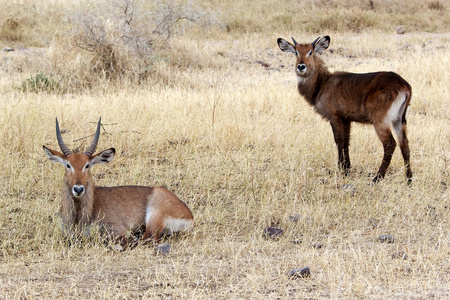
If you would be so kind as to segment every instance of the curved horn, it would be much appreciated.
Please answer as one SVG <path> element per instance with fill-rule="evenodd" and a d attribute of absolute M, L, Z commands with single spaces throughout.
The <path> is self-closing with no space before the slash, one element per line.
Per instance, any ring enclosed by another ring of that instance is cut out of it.
<path fill-rule="evenodd" d="M 321 37 L 320 36 L 315 40 L 313 41 L 311 45 L 314 47 L 317 42 Z"/>
<path fill-rule="evenodd" d="M 70 150 L 64 142 L 61 134 L 59 126 L 58 120 L 56 117 L 56 134 L 58 143 L 61 150 L 66 157 L 71 154 L 72 154 L 72 150 L 71 152 Z"/>
<path fill-rule="evenodd" d="M 97 129 L 93 140 L 91 144 L 85 152 L 84 154 L 90 157 L 91 157 L 94 152 L 95 152 L 99 138 L 100 134 L 101 118 L 101 116 L 98 122 Z"/>
<path fill-rule="evenodd" d="M 294 38 L 292 37 L 291 36 L 292 41 L 293 39 L 294 45 L 295 46 L 298 44 Z"/>

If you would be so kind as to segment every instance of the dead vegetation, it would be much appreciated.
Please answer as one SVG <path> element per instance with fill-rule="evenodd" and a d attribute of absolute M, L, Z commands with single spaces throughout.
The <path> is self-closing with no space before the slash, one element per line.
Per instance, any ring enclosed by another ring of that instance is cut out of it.
<path fill-rule="evenodd" d="M 47 13 L 51 30 L 36 23 L 35 32 L 41 36 L 33 39 L 29 27 L 23 25 L 22 38 L 12 44 L 16 51 L 2 53 L 0 85 L 0 134 L 2 138 L 0 149 L 0 263 L 0 298 L 50 299 L 195 298 L 205 299 L 392 298 L 449 298 L 450 157 L 448 89 L 449 33 L 445 30 L 448 8 L 430 9 L 427 2 L 394 3 L 391 8 L 399 18 L 386 18 L 392 13 L 378 6 L 386 2 L 375 1 L 373 10 L 363 1 L 365 13 L 378 15 L 381 25 L 362 30 L 313 28 L 313 24 L 334 5 L 343 14 L 352 10 L 357 14 L 361 2 L 348 0 L 341 3 L 308 1 L 300 5 L 298 1 L 268 1 L 264 3 L 215 1 L 194 3 L 206 11 L 216 11 L 218 20 L 230 28 L 201 27 L 172 32 L 162 53 L 157 43 L 152 75 L 139 83 L 129 80 L 115 81 L 106 77 L 86 83 L 83 78 L 89 78 L 93 53 L 86 51 L 66 51 L 68 22 L 55 31 L 56 17 L 79 8 L 77 3 L 66 2 L 58 8 L 27 2 L 26 17 Z M 130 251 L 114 252 L 101 239 L 81 240 L 68 245 L 61 234 L 57 212 L 59 208 L 62 171 L 45 158 L 41 145 L 55 147 L 54 119 L 56 115 L 61 122 L 64 139 L 70 148 L 85 149 L 94 122 L 101 116 L 104 126 L 99 148 L 115 147 L 118 155 L 113 163 L 92 170 L 98 185 L 163 185 L 175 192 L 193 211 L 195 219 L 194 232 L 164 241 L 171 244 L 169 255 L 158 255 L 153 247 L 141 245 Z M 354 166 L 346 179 L 338 171 L 332 133 L 327 123 L 313 112 L 296 91 L 292 60 L 277 48 L 276 38 L 294 36 L 308 41 L 326 33 L 332 37 L 331 50 L 324 58 L 330 69 L 357 72 L 392 70 L 402 75 L 412 85 L 413 93 L 408 119 L 408 133 L 414 177 L 410 187 L 404 183 L 404 170 L 400 152 L 395 152 L 385 180 L 376 185 L 369 185 L 382 151 L 372 128 L 357 125 L 352 129 L 351 154 Z M 52 80 L 59 86 L 30 93 L 20 89 L 27 78 L 43 87 Z M 283 229 L 276 239 L 269 239 L 263 234 L 268 226 Z M 302 270 L 309 267 L 309 277 L 290 276 L 292 270 Z M 406 34 L 395 34 L 397 22 L 405 22 Z M 65 88 L 59 72 L 72 75 Z M 49 31 L 56 32 L 53 39 L 43 39 Z M 22 7 L 5 5 L 23 13 Z"/>

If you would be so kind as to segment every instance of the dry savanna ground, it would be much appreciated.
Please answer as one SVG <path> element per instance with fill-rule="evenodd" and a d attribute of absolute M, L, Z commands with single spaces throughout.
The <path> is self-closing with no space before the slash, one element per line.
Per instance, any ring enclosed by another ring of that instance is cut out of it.
<path fill-rule="evenodd" d="M 2 46 L 13 46 L 17 51 L 1 52 L 0 73 L 0 299 L 325 299 L 398 299 L 450 299 L 450 89 L 450 35 L 447 26 L 450 7 L 449 1 L 408 1 L 411 8 L 388 1 L 372 1 L 376 8 L 369 8 L 369 1 L 307 1 L 293 9 L 271 0 L 257 5 L 252 2 L 200 1 L 205 10 L 215 9 L 219 26 L 178 31 L 164 42 L 170 54 L 154 61 L 151 75 L 138 82 L 105 77 L 91 84 L 74 85 L 66 89 L 26 90 L 23 83 L 37 74 L 41 76 L 63 58 L 59 46 L 71 23 L 62 16 L 79 3 L 56 1 L 44 7 L 41 2 L 28 0 L 4 4 L 22 27 L 18 38 L 5 30 L 7 15 L 3 17 Z M 61 165 L 50 162 L 44 155 L 42 144 L 56 149 L 55 116 L 59 118 L 64 139 L 71 149 L 86 149 L 101 115 L 103 124 L 98 150 L 115 147 L 118 153 L 110 164 L 96 166 L 93 171 L 96 184 L 104 186 L 132 184 L 168 187 L 190 207 L 196 219 L 193 232 L 161 241 L 170 244 L 170 254 L 158 255 L 152 245 L 140 245 L 131 250 L 116 252 L 104 241 L 94 236 L 91 240 L 66 243 L 60 230 L 58 212 L 64 171 Z M 353 166 L 348 177 L 343 177 L 337 169 L 337 155 L 330 126 L 297 93 L 293 56 L 279 50 L 275 39 L 295 37 L 298 42 L 310 42 L 320 35 L 331 35 L 331 48 L 322 55 L 330 69 L 357 72 L 392 70 L 402 75 L 413 87 L 413 96 L 408 116 L 408 124 L 413 182 L 407 186 L 400 151 L 396 149 L 386 178 L 375 186 L 370 183 L 382 160 L 382 147 L 372 127 L 354 124 L 350 152 Z M 309 267 L 311 276 L 304 278 L 289 278 L 290 269 Z M 266 238 L 262 232 L 269 226 L 280 228 L 284 232 L 276 238 Z M 385 234 L 393 235 L 393 242 L 380 242 L 379 237 Z M 67 66 L 78 63 L 84 56 L 76 56 Z M 407 30 L 403 35 L 396 32 L 398 25 Z"/>

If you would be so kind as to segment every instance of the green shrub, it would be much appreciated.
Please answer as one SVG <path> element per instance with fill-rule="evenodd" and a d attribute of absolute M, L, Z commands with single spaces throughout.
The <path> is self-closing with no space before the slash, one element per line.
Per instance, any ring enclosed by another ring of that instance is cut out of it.
<path fill-rule="evenodd" d="M 33 76 L 32 76 L 24 81 L 21 86 L 22 91 L 27 92 L 34 92 L 51 91 L 55 89 L 56 87 L 56 83 L 50 76 L 40 73 L 37 74 Z"/>

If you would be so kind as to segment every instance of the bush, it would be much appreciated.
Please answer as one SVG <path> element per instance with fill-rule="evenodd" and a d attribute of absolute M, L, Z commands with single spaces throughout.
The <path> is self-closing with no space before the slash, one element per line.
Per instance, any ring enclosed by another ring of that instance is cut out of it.
<path fill-rule="evenodd" d="M 12 41 L 16 41 L 21 39 L 22 37 L 22 29 L 20 24 L 16 19 L 12 18 L 9 18 L 2 24 L 1 29 L 1 37 L 4 39 Z"/>
<path fill-rule="evenodd" d="M 428 3 L 428 8 L 431 10 L 444 11 L 445 9 L 444 5 L 438 1 L 432 1 Z"/>
<path fill-rule="evenodd" d="M 71 71 L 61 77 L 69 79 L 73 82 L 83 82 L 90 85 L 100 78 L 113 79 L 129 79 L 134 80 L 143 78 L 151 71 L 154 64 L 162 56 L 158 51 L 166 40 L 189 29 L 193 26 L 212 26 L 220 24 L 216 18 L 199 8 L 194 7 L 191 2 L 184 3 L 179 1 L 163 2 L 148 2 L 140 0 L 118 0 L 114 1 L 94 1 L 88 7 L 73 14 L 71 20 L 73 27 L 68 36 L 70 47 L 66 51 L 76 51 L 78 55 L 73 53 L 66 57 L 71 57 L 75 60 L 79 60 L 82 55 L 88 62 L 78 65 L 89 70 L 77 72 Z M 54 65 L 54 69 L 63 72 L 71 68 L 59 65 Z M 55 64 L 68 64 L 68 62 L 61 59 L 54 59 Z M 80 78 L 80 73 L 85 74 L 86 78 Z M 74 80 L 74 73 L 79 77 Z"/>
<path fill-rule="evenodd" d="M 21 88 L 23 92 L 32 92 L 51 91 L 55 89 L 56 87 L 56 83 L 51 77 L 41 73 L 39 73 L 27 79 L 23 82 Z"/>

